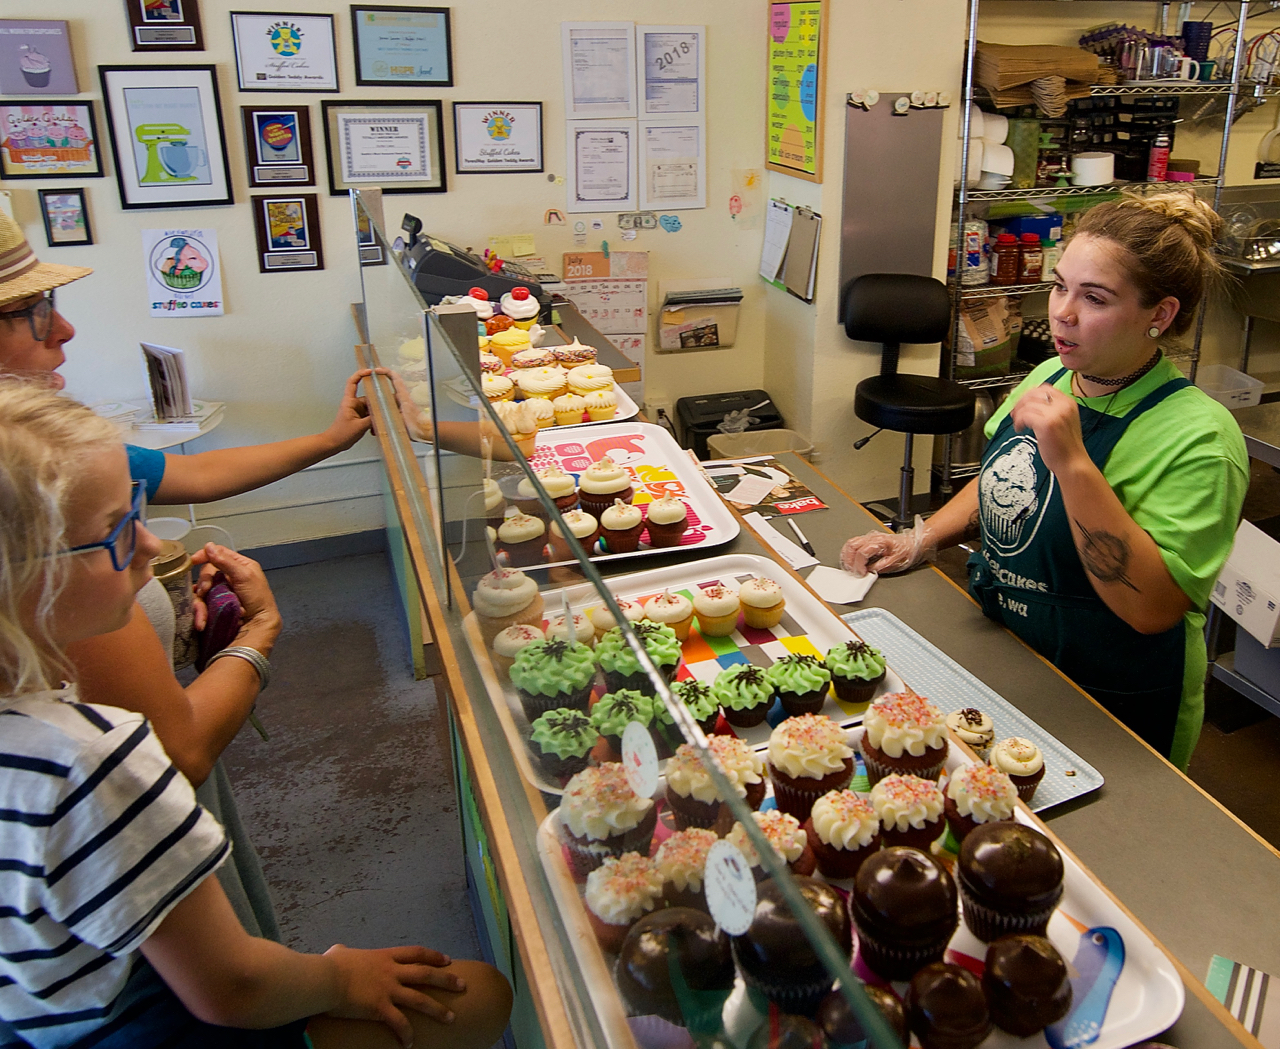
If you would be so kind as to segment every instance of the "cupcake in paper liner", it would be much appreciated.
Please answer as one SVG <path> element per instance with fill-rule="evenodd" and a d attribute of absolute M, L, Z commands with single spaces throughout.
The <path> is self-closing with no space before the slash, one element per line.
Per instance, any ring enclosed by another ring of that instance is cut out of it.
<path fill-rule="evenodd" d="M 927 699 L 909 691 L 884 695 L 867 709 L 863 722 L 865 730 L 860 743 L 868 778 L 873 786 L 883 777 L 891 774 L 910 775 L 937 780 L 950 751 L 945 718 L 939 709 Z"/>
<path fill-rule="evenodd" d="M 595 663 L 591 649 L 582 643 L 557 639 L 529 643 L 517 652 L 509 672 L 527 718 L 532 722 L 548 711 L 563 708 L 580 710 L 585 713 L 595 675 Z"/>
<path fill-rule="evenodd" d="M 596 655 L 609 691 L 631 689 L 647 695 L 654 695 L 655 687 L 622 633 L 621 628 L 615 626 L 597 641 Z M 660 674 L 669 682 L 678 669 L 681 652 L 680 644 L 671 628 L 648 620 L 631 623 L 631 629 L 645 647 L 646 652 Z"/>
<path fill-rule="evenodd" d="M 887 980 L 905 980 L 924 965 L 941 960 L 959 924 L 956 884 L 947 869 L 930 855 L 913 848 L 893 847 L 881 850 L 864 862 L 856 876 L 850 902 L 851 913 L 858 932 L 859 956 L 870 969 Z"/>
<path fill-rule="evenodd" d="M 793 874 L 806 877 L 813 874 L 816 868 L 816 860 L 801 824 L 795 817 L 775 808 L 764 812 L 753 812 L 753 817 L 758 828 L 772 848 L 776 856 L 784 862 Z M 771 877 L 742 824 L 735 822 L 725 838 L 741 852 L 748 863 L 756 882 L 763 882 Z"/>
<path fill-rule="evenodd" d="M 957 768 L 951 775 L 947 784 L 945 802 L 945 816 L 955 842 L 960 843 L 977 827 L 987 823 L 1012 820 L 1016 811 L 1017 791 L 1009 776 L 994 767 L 981 764 L 974 764 Z"/>
<path fill-rule="evenodd" d="M 592 723 L 598 733 L 606 742 L 614 754 L 621 756 L 621 738 L 630 722 L 637 722 L 648 729 L 653 717 L 655 698 L 637 691 L 624 689 L 607 693 L 598 699 L 591 709 L 590 715 Z"/>
<path fill-rule="evenodd" d="M 679 831 L 690 827 L 713 828 L 724 834 L 733 824 L 733 818 L 697 751 L 690 744 L 681 744 L 666 766 L 666 799 Z M 707 740 L 708 748 L 720 762 L 721 768 L 741 798 L 753 809 L 758 808 L 766 795 L 762 761 L 746 742 L 735 737 L 713 736 Z"/>
<path fill-rule="evenodd" d="M 929 851 L 930 847 L 946 830 L 944 794 L 935 781 L 913 776 L 890 775 L 879 780 L 870 792 L 870 801 L 882 822 L 884 845 L 889 846 L 907 846 Z"/>
<path fill-rule="evenodd" d="M 559 708 L 540 715 L 532 724 L 529 744 L 543 770 L 552 780 L 562 783 L 588 766 L 591 752 L 597 741 L 598 734 L 589 716 L 581 711 L 569 708 Z"/>
<path fill-rule="evenodd" d="M 872 699 L 877 688 L 886 676 L 887 665 L 882 653 L 860 639 L 854 638 L 831 647 L 826 654 L 824 662 L 831 675 L 832 685 L 837 699 L 848 704 L 865 704 Z"/>
<path fill-rule="evenodd" d="M 1011 737 L 997 743 L 991 749 L 988 763 L 1007 774 L 1017 790 L 1020 800 L 1029 804 L 1045 774 L 1045 766 L 1042 752 L 1036 744 L 1029 740 L 1019 737 Z"/>
<path fill-rule="evenodd" d="M 662 877 L 652 859 L 633 851 L 620 856 L 605 858 L 600 866 L 587 875 L 584 902 L 590 924 L 602 949 L 614 953 L 620 951 L 627 936 L 633 925 L 662 901 Z"/>
<path fill-rule="evenodd" d="M 657 809 L 652 799 L 640 797 L 632 790 L 620 762 L 585 768 L 575 775 L 566 786 L 559 809 L 572 868 L 577 877 L 584 878 L 603 863 L 606 858 L 632 852 L 648 856 L 656 823 Z"/>
<path fill-rule="evenodd" d="M 804 825 L 807 840 L 814 854 L 818 870 L 825 877 L 839 880 L 855 877 L 862 863 L 881 848 L 881 821 L 872 804 L 849 790 L 828 792 L 815 802 L 811 815 Z"/>
<path fill-rule="evenodd" d="M 962 843 L 956 868 L 966 925 L 978 939 L 988 942 L 1010 933 L 1024 933 L 1043 936 L 1052 915 L 1062 898 L 1064 868 L 1061 854 L 1048 838 L 1033 828 L 1010 820 L 982 824 L 967 835 Z"/>
<path fill-rule="evenodd" d="M 990 717 L 976 708 L 964 708 L 946 714 L 946 722 L 949 730 L 962 742 L 968 746 L 980 760 L 986 761 L 995 736 L 993 723 Z"/>
<path fill-rule="evenodd" d="M 689 907 L 707 914 L 708 909 L 703 888 L 703 877 L 708 850 L 720 839 L 715 832 L 706 828 L 693 827 L 673 833 L 660 846 L 654 857 L 654 863 L 663 880 L 662 896 L 670 907 Z"/>
<path fill-rule="evenodd" d="M 768 770 L 779 809 L 792 815 L 801 822 L 809 818 L 814 803 L 828 791 L 845 789 L 851 781 L 854 767 L 853 749 L 849 746 L 846 733 L 837 723 L 823 715 L 806 714 L 784 720 L 771 733 L 768 748 Z"/>
<path fill-rule="evenodd" d="M 720 705 L 727 721 L 736 727 L 750 727 L 763 723 L 774 698 L 774 687 L 763 668 L 747 663 L 737 663 L 720 671 L 712 685 L 712 695 Z"/>
<path fill-rule="evenodd" d="M 822 661 L 812 655 L 801 653 L 789 653 L 772 664 L 765 672 L 772 683 L 785 713 L 790 717 L 807 714 L 817 715 L 824 705 L 831 678 L 830 672 Z"/>

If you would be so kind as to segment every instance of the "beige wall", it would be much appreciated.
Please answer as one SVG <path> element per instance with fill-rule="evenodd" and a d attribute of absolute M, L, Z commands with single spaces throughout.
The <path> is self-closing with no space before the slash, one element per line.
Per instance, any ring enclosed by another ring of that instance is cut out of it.
<path fill-rule="evenodd" d="M 110 156 L 107 178 L 84 180 L 97 244 L 87 247 L 45 249 L 35 189 L 81 182 L 9 182 L 19 220 L 42 257 L 97 270 L 59 295 L 60 306 L 79 329 L 64 370 L 70 393 L 88 401 L 145 396 L 138 340 L 185 348 L 195 394 L 228 402 L 226 420 L 216 432 L 190 445 L 193 450 L 280 439 L 325 426 L 353 362 L 354 332 L 346 306 L 360 296 L 348 201 L 318 187 L 326 261 L 323 272 L 260 275 L 257 268 L 239 106 L 292 102 L 309 104 L 320 171 L 325 163 L 319 101 L 324 98 L 442 97 L 446 100 L 543 100 L 547 172 L 563 174 L 565 158 L 559 22 L 621 16 L 640 23 L 708 25 L 708 208 L 681 213 L 682 232 L 642 231 L 630 245 L 622 241 L 611 214 L 604 232 L 588 234 L 588 249 L 601 242 L 651 252 L 651 293 L 656 307 L 657 281 L 666 277 L 727 276 L 746 291 L 736 347 L 729 350 L 651 358 L 647 375 L 649 399 L 670 401 L 687 394 L 763 385 L 764 293 L 756 273 L 762 232 L 737 229 L 727 209 L 732 169 L 761 166 L 763 147 L 764 5 L 720 0 L 636 0 L 615 12 L 584 0 L 529 5 L 508 0 L 453 3 L 455 87 L 448 90 L 355 87 L 348 2 L 320 0 L 202 0 L 206 52 L 136 55 L 129 51 L 124 5 L 118 0 L 6 0 L 5 17 L 67 19 L 70 26 L 82 98 L 94 98 L 102 139 L 104 131 L 98 64 L 216 63 L 236 204 L 223 208 L 124 212 L 120 207 Z M 374 444 L 367 438 L 336 463 L 204 510 L 203 515 L 226 524 L 243 547 L 379 527 L 383 520 Z M 445 107 L 448 194 L 387 196 L 388 223 L 395 228 L 404 210 L 420 215 L 428 229 L 459 244 L 486 247 L 489 235 L 534 233 L 539 251 L 558 273 L 560 253 L 574 249 L 571 229 L 543 226 L 544 210 L 565 205 L 565 186 L 548 183 L 546 174 L 454 176 L 451 115 Z M 341 95 L 238 93 L 228 13 L 228 9 L 336 14 Z M 139 230 L 177 223 L 218 230 L 227 316 L 196 320 L 152 319 L 146 311 Z"/>

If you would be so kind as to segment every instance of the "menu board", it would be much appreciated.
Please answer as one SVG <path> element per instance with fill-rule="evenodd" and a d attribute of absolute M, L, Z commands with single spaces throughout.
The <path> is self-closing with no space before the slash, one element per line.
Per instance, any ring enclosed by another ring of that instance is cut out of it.
<path fill-rule="evenodd" d="M 824 0 L 800 0 L 796 2 L 772 2 L 769 11 L 767 131 L 766 166 L 770 169 L 816 182 L 821 182 L 822 141 L 823 47 Z"/>

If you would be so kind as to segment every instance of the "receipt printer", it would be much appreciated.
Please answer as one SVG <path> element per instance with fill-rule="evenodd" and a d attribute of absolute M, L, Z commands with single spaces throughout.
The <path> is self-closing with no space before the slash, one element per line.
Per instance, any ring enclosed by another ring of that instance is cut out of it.
<path fill-rule="evenodd" d="M 402 227 L 405 232 L 402 263 L 428 305 L 437 305 L 446 296 L 466 296 L 472 287 L 482 287 L 494 302 L 516 287 L 527 287 L 542 308 L 541 318 L 549 319 L 550 293 L 543 290 L 536 276 L 514 262 L 505 260 L 500 270 L 492 272 L 483 260 L 469 251 L 422 232 L 422 221 L 414 216 L 405 214 Z"/>

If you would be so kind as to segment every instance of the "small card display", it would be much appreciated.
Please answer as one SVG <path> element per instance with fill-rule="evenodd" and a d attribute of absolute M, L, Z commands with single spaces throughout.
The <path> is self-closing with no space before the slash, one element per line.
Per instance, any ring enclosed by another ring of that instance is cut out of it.
<path fill-rule="evenodd" d="M 254 212 L 260 271 L 264 273 L 291 270 L 315 270 L 324 269 L 317 199 L 315 193 L 285 196 L 261 196 L 251 198 Z"/>

